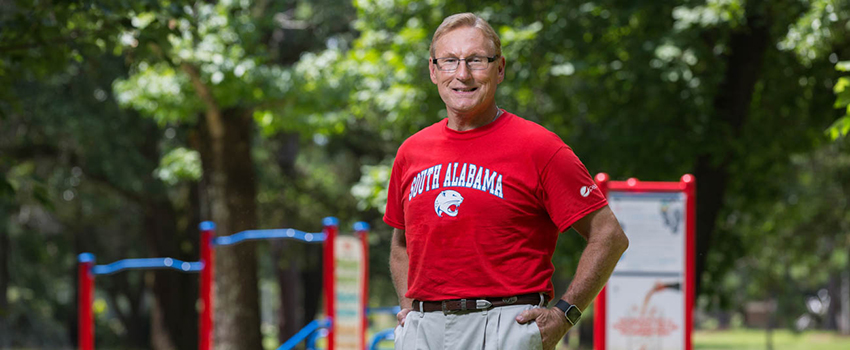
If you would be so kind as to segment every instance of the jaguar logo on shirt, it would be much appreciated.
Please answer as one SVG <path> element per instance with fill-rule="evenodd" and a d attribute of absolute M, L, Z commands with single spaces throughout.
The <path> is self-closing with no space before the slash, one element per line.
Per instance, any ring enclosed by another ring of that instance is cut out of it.
<path fill-rule="evenodd" d="M 438 216 L 442 217 L 443 212 L 444 213 L 452 217 L 457 217 L 460 204 L 462 203 L 464 199 L 459 192 L 452 190 L 443 190 L 437 197 L 435 201 L 435 210 Z"/>

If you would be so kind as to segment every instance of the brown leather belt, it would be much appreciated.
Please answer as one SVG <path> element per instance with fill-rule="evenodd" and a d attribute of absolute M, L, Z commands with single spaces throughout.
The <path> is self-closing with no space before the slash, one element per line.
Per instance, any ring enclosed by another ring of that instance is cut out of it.
<path fill-rule="evenodd" d="M 413 300 L 413 311 L 421 311 L 428 312 L 441 311 L 445 313 L 453 312 L 474 311 L 479 311 L 501 306 L 531 304 L 532 305 L 546 305 L 545 295 L 539 293 L 533 293 L 509 297 L 493 298 L 479 298 L 457 299 L 438 301 L 427 301 Z"/>

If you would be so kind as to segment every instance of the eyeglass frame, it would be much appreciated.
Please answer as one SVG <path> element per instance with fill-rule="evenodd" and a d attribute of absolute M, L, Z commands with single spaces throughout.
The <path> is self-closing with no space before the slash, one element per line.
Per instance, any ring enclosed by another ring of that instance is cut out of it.
<path fill-rule="evenodd" d="M 493 56 L 479 56 L 477 55 L 464 58 L 450 57 L 431 58 L 431 62 L 436 66 L 437 70 L 448 72 L 453 72 L 457 70 L 460 65 L 460 61 L 463 61 L 467 68 L 471 70 L 485 70 L 489 68 L 489 64 L 493 62 L 502 55 L 496 54 Z M 467 60 L 473 58 L 487 58 L 487 66 L 483 68 L 477 69 L 470 67 Z M 438 60 L 442 59 L 458 59 L 457 67 L 453 69 L 441 69 Z"/>

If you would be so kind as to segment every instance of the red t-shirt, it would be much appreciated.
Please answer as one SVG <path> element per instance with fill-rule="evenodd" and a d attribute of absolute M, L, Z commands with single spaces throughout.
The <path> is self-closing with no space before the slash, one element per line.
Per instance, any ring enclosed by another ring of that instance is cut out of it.
<path fill-rule="evenodd" d="M 426 128 L 407 139 L 399 149 L 393 165 L 384 220 L 388 225 L 405 231 L 409 261 L 407 297 L 420 300 L 438 300 L 481 297 L 500 297 L 540 292 L 548 293 L 551 301 L 554 291 L 550 279 L 554 271 L 551 260 L 559 233 L 567 230 L 576 220 L 608 204 L 584 166 L 569 147 L 556 135 L 537 124 L 506 112 L 494 122 L 472 130 L 460 132 L 447 128 L 447 119 Z"/>

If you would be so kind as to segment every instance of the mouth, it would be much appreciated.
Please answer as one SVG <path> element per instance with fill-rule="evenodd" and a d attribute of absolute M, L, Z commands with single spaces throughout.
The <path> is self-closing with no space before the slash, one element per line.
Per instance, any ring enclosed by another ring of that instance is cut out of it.
<path fill-rule="evenodd" d="M 453 91 L 461 93 L 468 93 L 476 91 L 479 88 L 475 87 L 470 87 L 472 88 L 452 88 Z"/>

